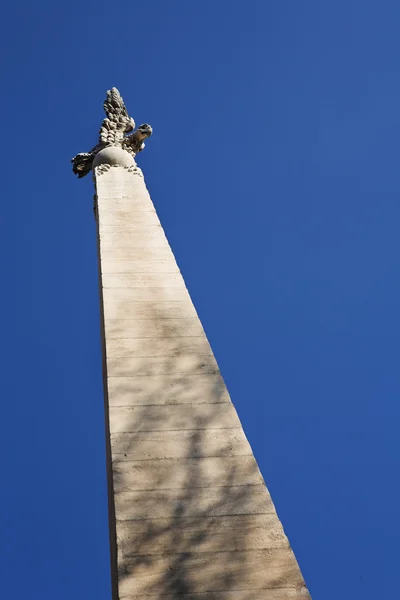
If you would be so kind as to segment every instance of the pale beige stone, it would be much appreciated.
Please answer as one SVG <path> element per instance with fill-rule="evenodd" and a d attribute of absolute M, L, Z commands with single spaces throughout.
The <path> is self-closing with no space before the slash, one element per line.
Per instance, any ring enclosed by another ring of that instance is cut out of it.
<path fill-rule="evenodd" d="M 250 455 L 251 449 L 241 427 L 235 429 L 164 431 L 153 431 L 120 433 L 111 435 L 112 455 L 114 460 L 140 460 L 174 458 L 185 458 Z"/>
<path fill-rule="evenodd" d="M 256 596 L 254 590 L 220 592 L 212 592 L 188 593 L 179 594 L 179 600 L 312 600 L 305 586 L 299 589 L 283 587 L 278 589 L 271 589 L 257 590 Z M 128 596 L 121 596 L 121 600 L 152 600 L 148 595 L 133 595 L 129 594 Z M 176 594 L 166 594 L 162 593 L 152 597 L 158 600 L 177 600 Z"/>
<path fill-rule="evenodd" d="M 104 262 L 125 261 L 134 262 L 138 264 L 142 264 L 148 268 L 154 263 L 165 262 L 174 263 L 177 268 L 175 258 L 170 248 L 167 246 L 164 248 L 116 248 L 102 249 L 102 260 L 101 265 L 102 267 Z"/>
<path fill-rule="evenodd" d="M 122 233 L 118 235 L 111 235 L 108 233 L 100 236 L 100 249 L 109 250 L 114 248 L 127 249 L 138 249 L 142 248 L 147 249 L 152 248 L 167 249 L 168 243 L 161 229 L 159 230 L 155 228 L 155 230 L 150 232 L 148 231 L 132 233 Z"/>
<path fill-rule="evenodd" d="M 116 514 L 119 520 L 149 519 L 160 518 L 170 518 L 178 516 L 197 517 L 223 515 L 276 513 L 268 491 L 263 483 L 255 485 L 233 485 L 229 483 L 234 478 L 230 472 L 228 480 L 228 485 L 215 487 L 209 486 L 202 488 L 195 487 L 179 489 L 132 490 L 127 492 L 120 492 L 115 495 Z"/>
<path fill-rule="evenodd" d="M 110 428 L 112 433 L 143 431 L 193 430 L 238 428 L 239 422 L 236 411 L 232 403 L 231 402 L 219 403 L 180 404 L 139 406 L 130 407 L 110 406 Z"/>
<path fill-rule="evenodd" d="M 154 376 L 145 379 L 132 377 L 108 377 L 109 403 L 111 407 L 123 406 L 130 407 L 144 405 L 179 405 L 195 403 L 197 410 L 201 416 L 215 414 L 215 409 L 207 408 L 207 404 L 230 402 L 230 397 L 220 374 L 211 374 L 207 375 L 165 376 Z M 168 423 L 175 423 L 175 413 L 171 406 L 161 417 Z M 183 416 L 187 414 L 185 408 L 178 408 L 179 414 Z M 194 406 L 189 410 L 193 418 L 197 413 Z M 122 414 L 121 418 L 128 418 L 130 414 Z M 155 406 L 153 414 L 155 414 Z"/>
<path fill-rule="evenodd" d="M 96 177 L 104 323 L 105 365 L 111 448 L 110 465 L 112 474 L 117 538 L 119 600 L 177 600 L 309 600 L 302 577 L 224 383 L 208 342 L 150 198 L 143 178 L 126 169 L 113 167 Z"/>
<path fill-rule="evenodd" d="M 233 552 L 204 552 L 181 554 L 166 556 L 148 556 L 145 561 L 141 556 L 124 560 L 119 573 L 121 598 L 129 598 L 129 594 L 142 594 L 155 595 L 174 591 L 177 597 L 188 590 L 192 592 L 211 591 L 224 591 L 228 589 L 245 590 L 253 590 L 253 599 L 256 599 L 258 590 L 287 587 L 300 588 L 305 585 L 292 552 L 288 547 L 264 550 L 252 550 Z"/>
<path fill-rule="evenodd" d="M 158 286 L 165 287 L 185 287 L 182 277 L 179 272 L 165 272 L 163 273 L 150 274 L 140 273 L 115 273 L 111 274 L 107 273 L 102 273 L 102 282 L 104 287 L 108 288 L 143 287 L 154 287 Z"/>
<path fill-rule="evenodd" d="M 194 552 L 215 552 L 228 551 L 259 550 L 277 548 L 288 548 L 288 541 L 274 512 L 269 514 L 213 516 L 185 517 L 127 521 L 118 521 L 117 526 L 117 537 L 119 554 L 122 560 L 129 559 L 138 555 L 162 555 L 167 556 L 172 553 Z"/>
<path fill-rule="evenodd" d="M 142 338 L 130 339 L 110 338 L 107 343 L 108 356 L 117 358 L 122 357 L 133 357 L 137 358 L 157 356 L 163 357 L 167 357 L 172 361 L 175 357 L 197 355 L 204 356 L 212 354 L 212 351 L 206 337 L 203 335 L 196 337 L 165 337 L 154 340 L 153 338 Z M 162 314 L 166 314 L 167 317 L 176 317 L 179 310 L 179 302 L 177 307 L 168 305 L 162 310 Z M 141 313 L 140 308 L 136 307 L 135 312 Z M 110 309 L 110 316 L 115 313 Z M 144 303 L 144 311 L 146 314 L 146 307 Z M 121 314 L 122 310 L 116 314 Z"/>
<path fill-rule="evenodd" d="M 102 274 L 136 274 L 141 273 L 153 275 L 154 273 L 163 274 L 180 273 L 175 261 L 171 258 L 168 260 L 156 260 L 152 259 L 145 261 L 144 259 L 135 261 L 123 260 L 108 260 L 105 258 L 102 263 Z"/>
<path fill-rule="evenodd" d="M 106 312 L 108 303 L 121 301 L 138 302 L 164 302 L 166 303 L 172 301 L 190 301 L 190 297 L 186 288 L 182 287 L 176 288 L 164 287 L 156 286 L 158 287 L 136 288 L 129 287 L 121 288 L 114 288 L 108 289 L 103 287 L 103 299 Z M 108 323 L 108 318 L 105 323 L 106 327 Z"/>
<path fill-rule="evenodd" d="M 109 358 L 107 362 L 108 377 L 143 377 L 160 376 L 177 377 L 189 375 L 218 374 L 219 370 L 216 362 L 212 354 L 204 355 L 191 355 L 183 355 L 172 357 L 162 357 L 124 358 L 120 357 L 116 358 Z"/>
<path fill-rule="evenodd" d="M 155 223 L 151 225 L 149 224 L 142 224 L 132 221 L 124 226 L 103 225 L 99 228 L 100 238 L 103 239 L 108 238 L 113 240 L 118 238 L 122 235 L 127 236 L 143 234 L 158 237 L 164 240 L 165 238 L 165 234 L 163 229 L 160 224 Z"/>
<path fill-rule="evenodd" d="M 130 194 L 125 196 L 116 196 L 105 198 L 101 197 L 101 201 L 98 205 L 99 220 L 101 225 L 103 217 L 110 213 L 115 214 L 119 212 L 132 213 L 154 212 L 155 210 L 153 203 L 147 195 L 145 199 L 139 194 L 136 196 L 130 192 Z"/>
<path fill-rule="evenodd" d="M 235 483 L 239 485 L 256 485 L 262 483 L 262 477 L 253 456 L 210 457 L 190 459 L 175 459 L 136 461 L 123 461 L 113 460 L 114 487 L 115 492 L 135 490 L 151 490 L 161 488 L 166 489 L 183 488 L 189 486 L 191 490 L 195 487 L 214 487 L 231 485 Z"/>
<path fill-rule="evenodd" d="M 104 309 L 105 318 L 116 320 L 121 319 L 125 320 L 142 319 L 152 319 L 156 320 L 168 318 L 195 318 L 197 315 L 193 306 L 188 297 L 184 300 L 167 302 L 137 301 L 125 299 L 114 299 L 107 303 Z M 155 345 L 156 341 L 152 341 L 151 344 Z M 166 338 L 160 338 L 161 341 Z"/>
<path fill-rule="evenodd" d="M 92 167 L 94 173 L 97 173 L 96 166 L 105 165 L 109 168 L 110 166 L 125 167 L 123 168 L 129 167 L 134 168 L 136 165 L 134 158 L 130 153 L 126 152 L 123 148 L 116 145 L 109 144 L 98 151 L 93 160 Z M 100 145 L 102 142 L 101 137 L 99 139 Z"/>
<path fill-rule="evenodd" d="M 148 226 L 160 225 L 158 217 L 154 209 L 146 211 L 130 210 L 124 209 L 126 210 L 115 211 L 113 205 L 106 210 L 102 207 L 101 214 L 101 224 L 100 231 L 106 232 L 108 227 L 122 227 L 120 228 L 139 226 L 141 227 Z"/>
<path fill-rule="evenodd" d="M 157 320 L 151 319 L 135 320 L 131 319 L 118 320 L 108 319 L 105 325 L 105 330 L 107 338 L 153 338 L 157 339 L 165 337 L 195 337 L 203 335 L 203 329 L 199 320 L 196 316 L 189 318 L 181 318 L 173 319 L 165 318 Z"/>

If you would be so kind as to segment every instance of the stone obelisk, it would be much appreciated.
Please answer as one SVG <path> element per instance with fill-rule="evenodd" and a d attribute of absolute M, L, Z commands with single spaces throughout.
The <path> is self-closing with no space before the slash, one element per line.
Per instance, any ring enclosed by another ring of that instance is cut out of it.
<path fill-rule="evenodd" d="M 108 92 L 104 106 L 107 117 L 102 124 L 99 143 L 91 152 L 77 155 L 73 160 L 73 170 L 80 178 L 92 170 L 96 187 L 95 210 L 98 232 L 99 271 L 109 498 L 109 521 L 113 600 L 159 599 L 164 600 L 307 600 L 309 594 L 220 373 L 214 357 L 150 198 L 141 170 L 136 166 L 135 157 L 152 131 L 150 125 L 142 125 L 136 130 L 118 91 L 114 88 Z"/>

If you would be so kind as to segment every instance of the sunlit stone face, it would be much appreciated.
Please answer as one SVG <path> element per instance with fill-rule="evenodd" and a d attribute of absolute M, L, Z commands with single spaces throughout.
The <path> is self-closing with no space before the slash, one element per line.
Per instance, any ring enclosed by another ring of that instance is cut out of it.
<path fill-rule="evenodd" d="M 127 152 L 127 151 L 115 146 L 112 146 L 105 148 L 96 154 L 95 158 L 94 158 L 92 167 L 94 168 L 100 165 L 105 164 L 112 166 L 119 166 L 124 167 L 135 166 L 135 161 L 132 155 Z"/>

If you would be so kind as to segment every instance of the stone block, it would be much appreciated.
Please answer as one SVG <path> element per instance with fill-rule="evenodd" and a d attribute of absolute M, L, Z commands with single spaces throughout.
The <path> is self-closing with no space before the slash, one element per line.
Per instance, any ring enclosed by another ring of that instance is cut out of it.
<path fill-rule="evenodd" d="M 120 492 L 115 495 L 115 505 L 117 520 L 126 520 L 183 517 L 207 517 L 219 515 L 259 514 L 275 512 L 272 500 L 264 484 L 255 485 L 228 485 L 215 487 L 209 486 L 203 488 L 195 487 L 191 488 L 175 489 L 134 490 L 126 492 Z M 230 473 L 228 480 L 232 480 L 232 473 Z"/>
<path fill-rule="evenodd" d="M 214 592 L 187 593 L 179 594 L 179 600 L 312 600 L 306 588 L 304 587 L 297 589 L 290 587 L 283 587 L 278 589 L 271 589 L 257 590 L 256 597 L 253 590 L 238 591 Z M 120 596 L 120 600 L 151 600 L 148 595 L 133 595 L 129 594 L 128 596 Z M 154 600 L 177 600 L 176 594 L 166 594 L 162 593 L 154 596 Z"/>
<path fill-rule="evenodd" d="M 194 493 L 194 487 L 224 487 L 232 485 L 256 485 L 262 483 L 262 477 L 253 456 L 230 456 L 228 457 L 212 457 L 188 459 L 176 459 L 133 461 L 126 460 L 122 461 L 113 460 L 114 489 L 116 494 L 120 491 L 165 489 L 188 488 Z"/>
<path fill-rule="evenodd" d="M 147 212 L 154 212 L 155 210 L 153 203 L 148 196 L 144 198 L 142 194 L 135 195 L 130 192 L 128 195 L 124 195 L 109 197 L 105 199 L 102 197 L 98 205 L 99 222 L 101 223 L 104 215 L 105 216 L 110 213 L 114 214 L 120 212 L 130 213 Z"/>
<path fill-rule="evenodd" d="M 124 226 L 117 226 L 100 224 L 99 228 L 100 232 L 100 238 L 109 237 L 115 239 L 122 235 L 143 234 L 150 234 L 155 236 L 166 237 L 163 229 L 159 223 L 147 224 L 143 224 L 132 222 L 128 223 Z"/>
<path fill-rule="evenodd" d="M 185 288 L 185 285 L 179 272 L 173 272 L 149 274 L 145 273 L 117 273 L 111 274 L 102 272 L 102 283 L 104 287 L 109 288 L 144 287 L 180 287 Z"/>
<path fill-rule="evenodd" d="M 146 302 L 126 299 L 114 299 L 110 296 L 104 304 L 104 314 L 106 319 L 116 319 L 130 320 L 137 319 L 156 320 L 168 318 L 178 319 L 181 318 L 193 318 L 198 317 L 195 310 L 187 295 L 184 300 L 165 302 L 150 301 Z M 142 356 L 148 356 L 147 352 L 143 351 Z M 166 338 L 161 338 L 160 341 L 164 340 Z M 154 340 L 153 344 L 157 344 Z"/>
<path fill-rule="evenodd" d="M 289 547 L 263 550 L 252 550 L 233 552 L 213 552 L 174 554 L 167 556 L 138 556 L 131 559 L 124 559 L 119 571 L 120 593 L 121 599 L 129 598 L 129 595 L 152 595 L 156 597 L 165 593 L 174 593 L 176 598 L 187 592 L 217 592 L 235 589 L 245 591 L 252 591 L 252 599 L 258 599 L 258 590 L 288 587 L 299 589 L 305 585 L 293 554 Z"/>
<path fill-rule="evenodd" d="M 140 555 L 156 555 L 167 556 L 171 554 L 207 552 L 258 550 L 289 547 L 287 538 L 275 513 L 268 514 L 213 516 L 185 517 L 124 521 L 117 521 L 117 534 L 118 552 L 122 562 Z"/>
<path fill-rule="evenodd" d="M 105 258 L 102 262 L 101 270 L 103 274 L 151 274 L 149 275 L 158 274 L 164 275 L 166 274 L 179 273 L 179 270 L 172 256 L 169 260 L 167 259 L 160 260 L 152 259 L 146 261 L 145 259 L 133 260 L 132 261 L 124 259 L 120 260 L 108 260 Z"/>
<path fill-rule="evenodd" d="M 162 416 L 171 426 L 175 421 L 174 410 L 178 410 L 179 414 L 185 415 L 185 409 L 176 407 L 173 411 L 172 405 L 180 405 L 193 404 L 190 413 L 195 420 L 196 411 L 204 417 L 207 413 L 211 420 L 211 413 L 216 414 L 216 409 L 207 407 L 208 404 L 230 403 L 230 397 L 222 378 L 219 374 L 207 375 L 165 376 L 154 376 L 150 378 L 120 377 L 108 377 L 108 394 L 110 407 L 133 407 L 142 405 L 149 411 L 151 405 L 169 405 L 168 414 Z M 129 413 L 121 416 L 129 420 L 134 415 Z M 155 410 L 163 408 L 154 406 L 153 417 L 154 421 Z"/>
<path fill-rule="evenodd" d="M 166 303 L 172 301 L 190 301 L 190 297 L 186 288 L 184 287 L 175 288 L 156 286 L 157 287 L 139 288 L 111 288 L 113 289 L 103 288 L 103 299 L 105 308 L 107 309 L 107 305 L 113 302 L 125 301 L 128 302 L 164 302 Z"/>
<path fill-rule="evenodd" d="M 109 377 L 146 377 L 159 376 L 178 377 L 190 375 L 215 374 L 219 374 L 219 369 L 213 356 L 209 354 L 204 356 L 198 355 L 183 355 L 172 357 L 162 357 L 124 358 L 120 357 L 116 358 L 107 357 L 107 371 Z"/>
<path fill-rule="evenodd" d="M 164 249 L 168 248 L 168 243 L 161 228 L 154 228 L 155 231 L 147 231 L 131 233 L 121 233 L 117 235 L 112 235 L 109 233 L 100 235 L 100 246 L 101 250 L 110 250 L 114 248 L 119 249 L 144 249 L 155 248 Z"/>
<path fill-rule="evenodd" d="M 137 357 L 135 358 L 156 356 L 165 357 L 175 357 L 191 355 L 196 355 L 204 356 L 212 353 L 209 343 L 204 335 L 196 337 L 172 337 L 162 338 L 155 340 L 151 338 L 131 339 L 109 338 L 107 341 L 107 356 L 111 358 L 116 357 Z M 177 309 L 173 306 L 168 316 L 176 316 Z"/>
<path fill-rule="evenodd" d="M 106 249 L 102 250 L 102 262 L 121 261 L 128 261 L 140 263 L 142 262 L 149 267 L 155 260 L 156 262 L 163 261 L 172 261 L 176 262 L 173 253 L 169 247 L 163 248 L 120 248 Z"/>
<path fill-rule="evenodd" d="M 204 334 L 200 321 L 196 316 L 191 318 L 163 319 L 145 319 L 141 320 L 127 319 L 121 320 L 107 319 L 105 325 L 106 341 L 110 338 L 154 338 L 159 339 L 165 337 L 196 337 Z"/>
<path fill-rule="evenodd" d="M 102 207 L 99 220 L 100 226 L 100 231 L 106 232 L 108 227 L 119 227 L 124 228 L 126 227 L 131 228 L 137 226 L 143 227 L 144 226 L 159 226 L 160 224 L 157 214 L 154 209 L 148 211 L 138 210 L 134 208 L 116 211 L 111 207 L 106 210 Z"/>
<path fill-rule="evenodd" d="M 111 434 L 111 447 L 113 459 L 119 461 L 127 459 L 136 460 L 211 457 L 246 455 L 251 455 L 251 448 L 241 427 L 234 429 L 167 431 L 152 431 Z"/>

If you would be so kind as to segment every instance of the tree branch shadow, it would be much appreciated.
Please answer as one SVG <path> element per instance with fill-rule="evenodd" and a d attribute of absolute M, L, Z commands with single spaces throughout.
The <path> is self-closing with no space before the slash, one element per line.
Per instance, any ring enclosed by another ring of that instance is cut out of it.
<path fill-rule="evenodd" d="M 121 357 L 111 354 L 107 365 L 111 423 L 111 449 L 115 504 L 119 600 L 131 600 L 149 597 L 170 600 L 181 596 L 201 600 L 264 600 L 309 599 L 300 573 L 268 493 L 205 338 L 199 345 L 206 353 L 201 355 L 191 351 L 185 333 L 185 320 L 171 322 L 159 305 L 148 317 L 157 326 L 157 337 L 164 340 L 164 350 L 154 356 L 129 356 L 129 341 Z M 138 337 L 142 324 L 138 321 Z"/>

